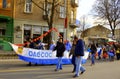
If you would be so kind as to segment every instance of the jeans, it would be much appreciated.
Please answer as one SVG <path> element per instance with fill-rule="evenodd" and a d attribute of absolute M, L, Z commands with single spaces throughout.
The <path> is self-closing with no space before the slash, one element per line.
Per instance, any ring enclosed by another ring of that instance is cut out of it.
<path fill-rule="evenodd" d="M 91 64 L 95 64 L 95 54 L 91 54 Z"/>
<path fill-rule="evenodd" d="M 81 70 L 81 72 L 85 71 L 85 69 L 82 65 L 81 62 L 82 64 L 82 56 L 78 56 L 80 57 L 76 57 L 75 62 L 76 60 L 76 71 L 75 73 L 78 77 Z"/>
<path fill-rule="evenodd" d="M 58 57 L 58 62 L 56 66 L 56 68 L 57 70 L 62 69 L 62 57 Z"/>
<path fill-rule="evenodd" d="M 110 56 L 109 54 L 109 60 L 112 61 L 114 60 L 114 56 Z"/>
<path fill-rule="evenodd" d="M 120 60 L 120 53 L 116 53 L 117 60 Z"/>
<path fill-rule="evenodd" d="M 72 63 L 74 67 L 73 70 L 74 72 L 76 69 L 76 65 L 75 60 L 75 56 L 73 54 L 72 59 Z"/>

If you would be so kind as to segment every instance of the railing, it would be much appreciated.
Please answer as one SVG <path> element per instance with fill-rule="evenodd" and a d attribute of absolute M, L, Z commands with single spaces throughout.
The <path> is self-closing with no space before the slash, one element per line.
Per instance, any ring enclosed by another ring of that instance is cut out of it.
<path fill-rule="evenodd" d="M 72 19 L 74 20 L 71 20 L 69 24 L 71 28 L 72 27 L 75 28 L 79 26 L 80 25 L 76 23 L 76 19 Z"/>

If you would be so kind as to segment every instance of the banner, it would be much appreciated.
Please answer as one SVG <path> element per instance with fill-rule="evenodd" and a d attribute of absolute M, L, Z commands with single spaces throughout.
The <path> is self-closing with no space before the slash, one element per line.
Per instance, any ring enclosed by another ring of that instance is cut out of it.
<path fill-rule="evenodd" d="M 40 50 L 28 48 L 17 46 L 13 44 L 10 43 L 10 44 L 15 52 L 18 54 L 19 58 L 20 59 L 24 61 L 33 63 L 34 64 L 57 64 L 58 61 L 56 55 L 56 51 L 52 52 L 51 50 Z M 67 51 L 65 51 L 64 54 L 62 61 L 63 64 L 71 64 L 71 57 L 69 57 L 69 52 Z M 90 53 L 86 52 L 85 51 L 85 56 L 83 58 L 82 64 L 83 62 L 83 64 L 86 63 L 87 57 L 88 59 L 88 54 Z"/>

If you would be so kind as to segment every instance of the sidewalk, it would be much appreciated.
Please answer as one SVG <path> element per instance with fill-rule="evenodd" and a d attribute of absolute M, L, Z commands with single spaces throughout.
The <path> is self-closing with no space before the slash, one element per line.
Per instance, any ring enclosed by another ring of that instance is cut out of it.
<path fill-rule="evenodd" d="M 17 54 L 13 51 L 6 51 L 0 50 L 0 59 L 17 59 L 18 58 Z"/>
<path fill-rule="evenodd" d="M 3 53 L 16 53 L 14 51 L 10 51 L 0 50 L 0 54 Z"/>
<path fill-rule="evenodd" d="M 23 61 L 17 58 L 15 59 L 0 59 L 0 62 L 7 61 Z"/>

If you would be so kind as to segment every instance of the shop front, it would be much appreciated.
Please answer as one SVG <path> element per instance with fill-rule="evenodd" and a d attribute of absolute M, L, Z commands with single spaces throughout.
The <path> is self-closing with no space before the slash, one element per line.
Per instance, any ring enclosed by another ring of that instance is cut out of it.
<path fill-rule="evenodd" d="M 13 19 L 11 17 L 0 15 L 0 50 L 12 50 L 11 46 L 7 43 L 9 42 L 13 43 Z"/>
<path fill-rule="evenodd" d="M 0 40 L 4 40 L 9 42 L 13 42 L 13 19 L 11 17 L 5 16 L 0 15 Z"/>

